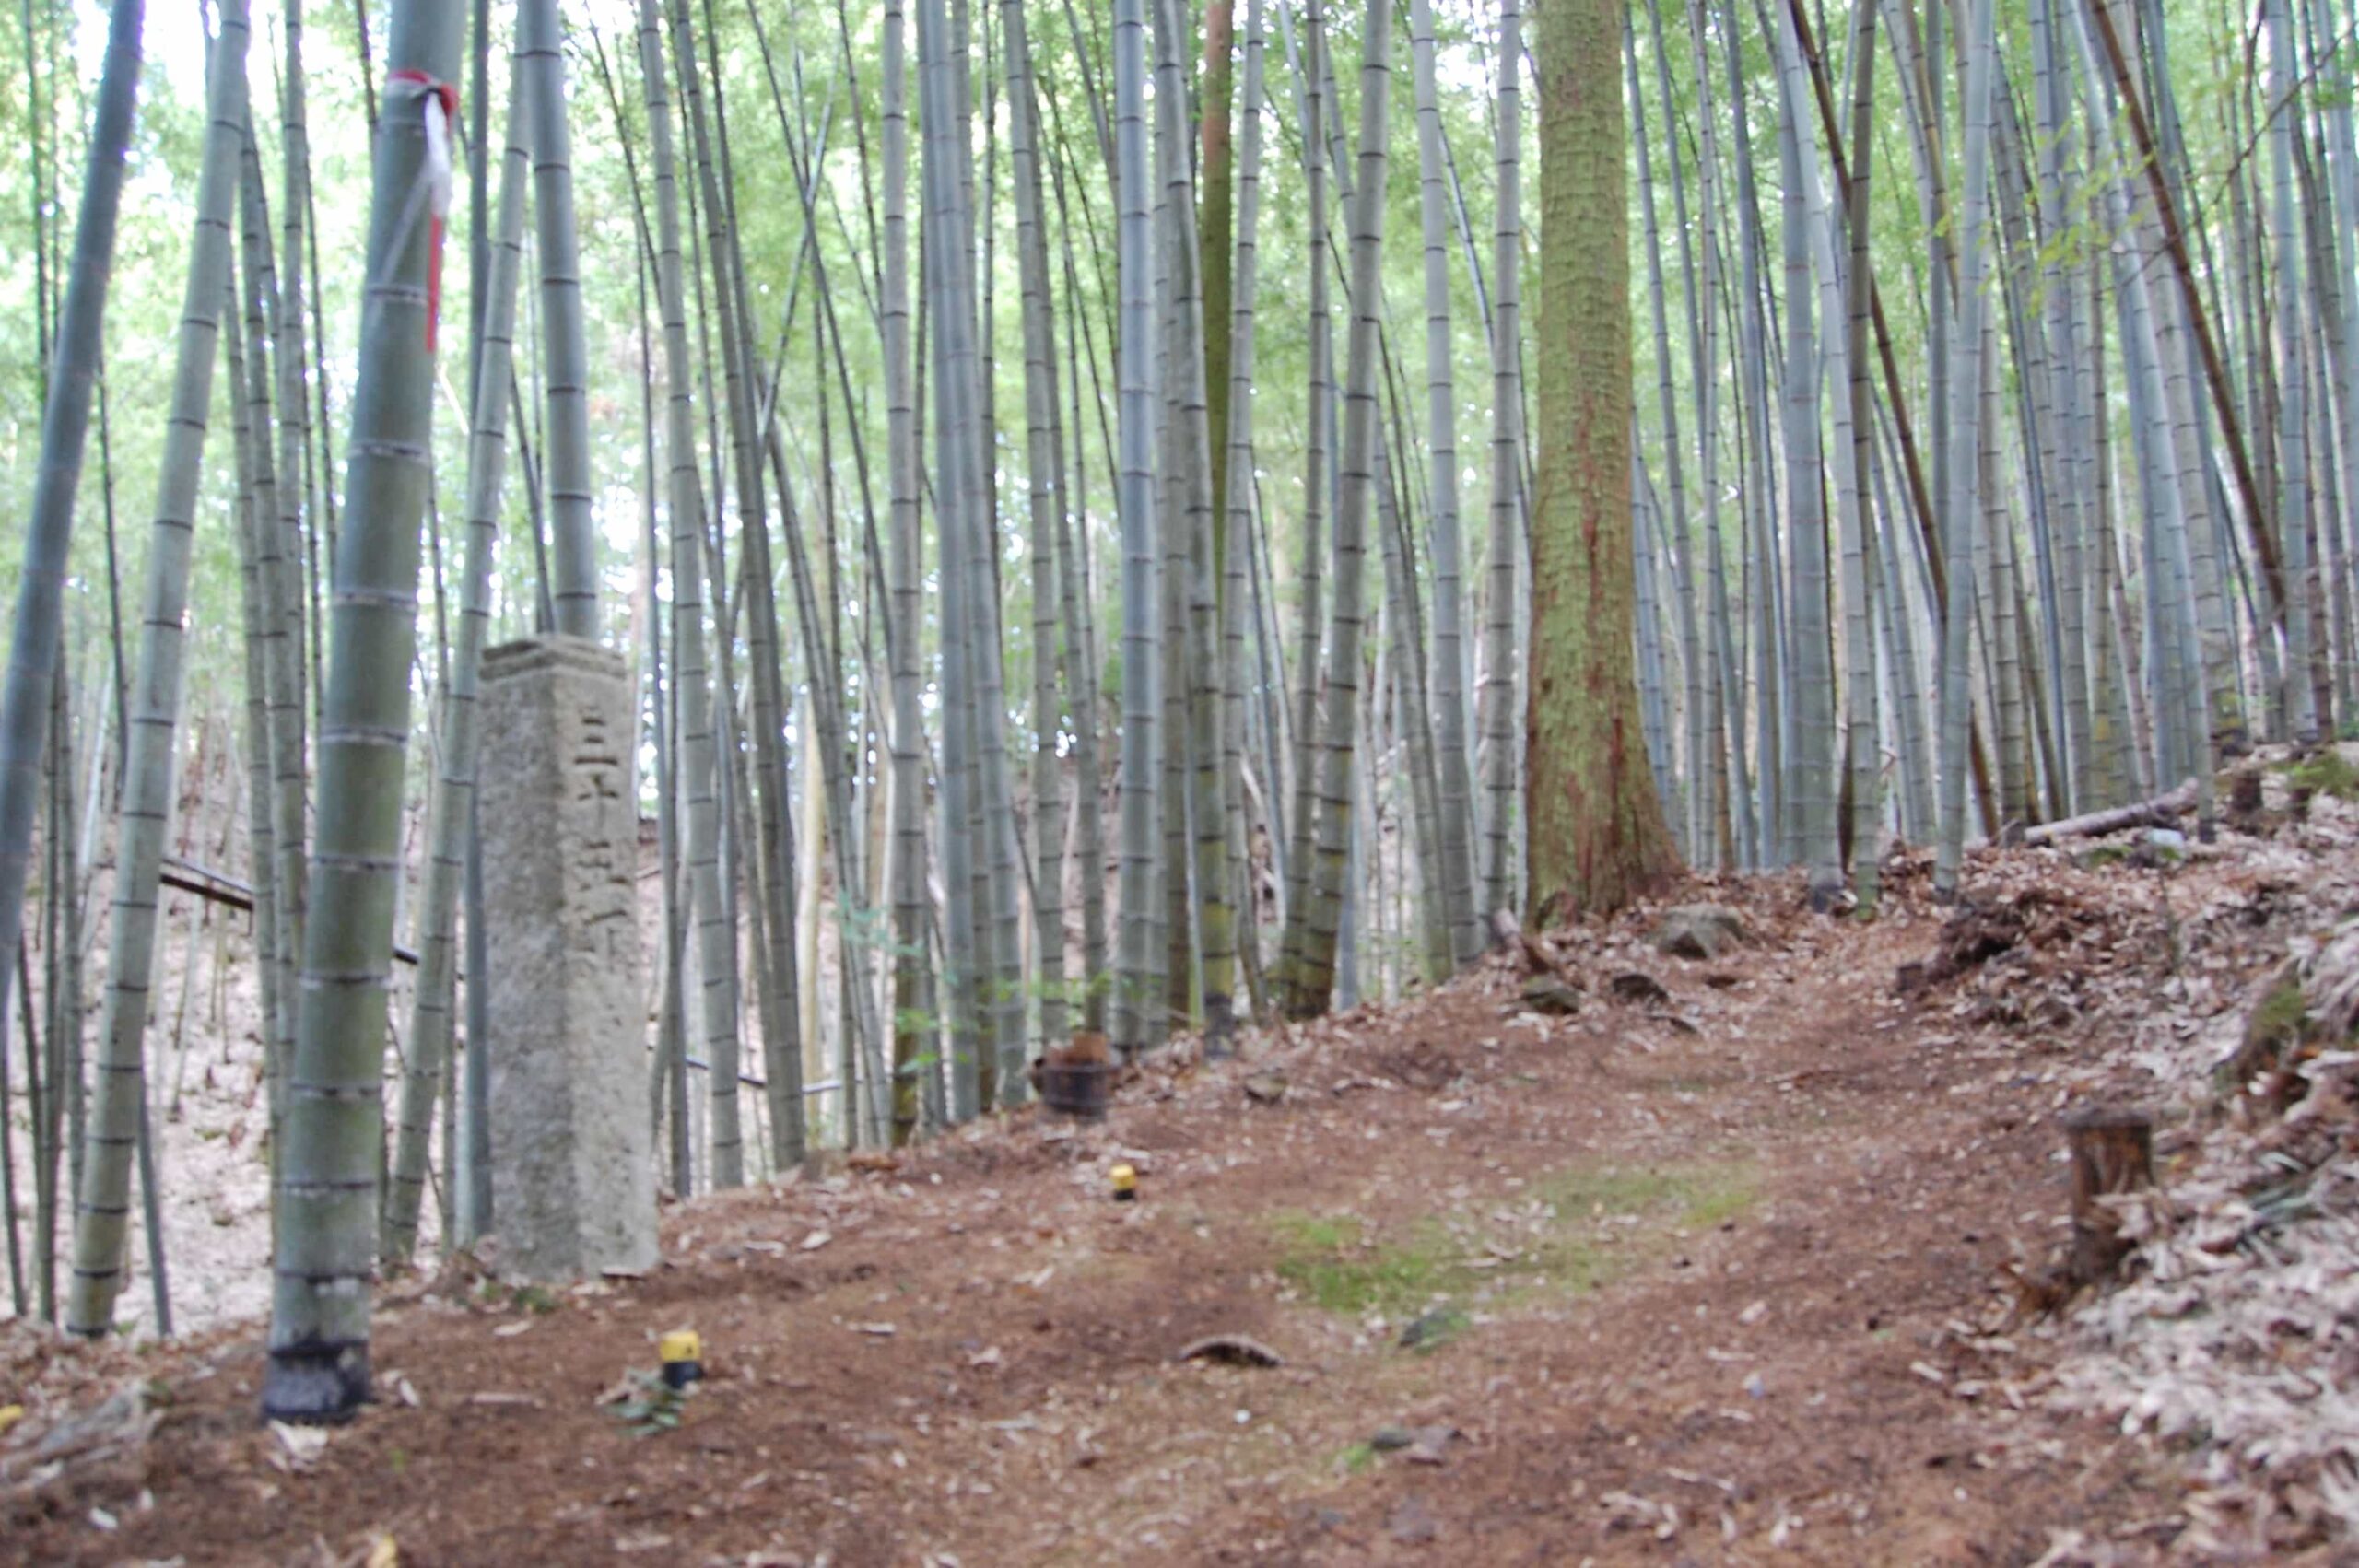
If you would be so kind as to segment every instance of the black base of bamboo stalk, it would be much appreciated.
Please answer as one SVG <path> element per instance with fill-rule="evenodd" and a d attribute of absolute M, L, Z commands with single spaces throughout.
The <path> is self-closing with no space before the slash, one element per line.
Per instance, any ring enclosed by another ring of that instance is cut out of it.
<path fill-rule="evenodd" d="M 271 1350 L 263 1380 L 262 1412 L 265 1419 L 302 1425 L 335 1425 L 350 1421 L 372 1398 L 369 1348 L 365 1341 L 339 1345 L 315 1340 Z"/>
<path fill-rule="evenodd" d="M 1233 999 L 1227 994 L 1208 994 L 1204 1000 L 1205 1022 L 1202 1036 L 1203 1058 L 1208 1061 L 1232 1060 L 1237 1055 L 1234 1042 L 1235 1022 Z"/>

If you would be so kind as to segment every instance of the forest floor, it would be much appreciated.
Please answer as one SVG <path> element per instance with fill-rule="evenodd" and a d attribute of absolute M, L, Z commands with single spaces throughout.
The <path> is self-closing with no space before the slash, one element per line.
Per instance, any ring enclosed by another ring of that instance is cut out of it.
<path fill-rule="evenodd" d="M 1899 971 L 1956 949 L 1921 858 L 1895 857 L 1875 921 L 1810 916 L 1792 879 L 1690 880 L 1662 904 L 1712 900 L 1742 913 L 1749 938 L 1713 962 L 1667 957 L 1651 943 L 1661 905 L 1545 939 L 1582 996 L 1570 1017 L 1529 1011 L 1525 963 L 1501 957 L 1410 1003 L 1243 1035 L 1237 1062 L 1203 1065 L 1183 1042 L 1127 1077 L 1106 1122 L 1079 1126 L 1026 1108 L 889 1159 L 668 1208 L 659 1270 L 568 1290 L 508 1292 L 464 1265 L 388 1284 L 374 1333 L 379 1404 L 325 1439 L 256 1423 L 261 1332 L 252 1320 L 168 1346 L 62 1349 L 21 1325 L 0 1329 L 0 1398 L 32 1413 L 0 1446 L 0 1561 L 34 1562 L 872 1564 L 1809 1562 L 1936 1564 L 2336 1559 L 2332 1527 L 2115 1416 L 2086 1373 L 2113 1366 L 2088 1307 L 2041 1316 L 2032 1278 L 2065 1239 L 2064 1110 L 2124 1098 L 2157 1107 L 2156 1159 L 2165 1187 L 2212 1156 L 2189 1085 L 2296 942 L 2359 903 L 2359 812 L 2321 797 L 2308 822 L 2145 867 L 2049 848 L 1978 852 L 1967 882 L 2014 933 L 1952 976 Z M 701 1332 L 707 1373 L 671 1429 L 636 1430 L 615 1396 L 675 1327 Z M 1178 1356 L 1209 1335 L 1245 1336 L 1279 1365 Z M 93 1423 L 46 1471 L 26 1461 L 75 1420 Z M 1139 1169 L 1139 1201 L 1109 1199 L 1115 1161 Z"/>

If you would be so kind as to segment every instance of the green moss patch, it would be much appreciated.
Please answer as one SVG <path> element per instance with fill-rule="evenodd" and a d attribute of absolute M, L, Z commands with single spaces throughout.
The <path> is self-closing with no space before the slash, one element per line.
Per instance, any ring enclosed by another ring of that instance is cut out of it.
<path fill-rule="evenodd" d="M 2306 790 L 2314 794 L 2325 794 L 2347 801 L 2359 801 L 2359 770 L 2344 755 L 2339 747 L 2329 745 L 2321 748 L 2290 765 L 2286 771 L 2289 781 L 2296 790 Z"/>
<path fill-rule="evenodd" d="M 1438 1305 L 1479 1298 L 1498 1308 L 1533 1298 L 1594 1290 L 1637 1269 L 1669 1248 L 1679 1233 L 1716 1227 L 1749 1210 L 1758 1199 L 1755 1173 L 1746 1164 L 1706 1161 L 1628 1166 L 1582 1165 L 1557 1171 L 1474 1212 L 1456 1211 L 1422 1217 L 1389 1235 L 1377 1235 L 1362 1217 L 1344 1212 L 1278 1211 L 1264 1221 L 1278 1249 L 1276 1271 L 1299 1297 L 1323 1311 L 1357 1318 L 1376 1315 L 1396 1323 L 1418 1317 Z"/>

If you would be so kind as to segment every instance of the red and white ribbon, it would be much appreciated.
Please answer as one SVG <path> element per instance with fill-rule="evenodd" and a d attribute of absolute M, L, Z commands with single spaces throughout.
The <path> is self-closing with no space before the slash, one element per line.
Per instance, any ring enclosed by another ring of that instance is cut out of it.
<path fill-rule="evenodd" d="M 414 68 L 390 71 L 387 83 L 404 82 L 416 88 L 423 100 L 422 113 L 426 159 L 421 177 L 429 215 L 429 251 L 428 263 L 426 345 L 429 353 L 435 350 L 439 320 L 444 232 L 453 192 L 452 126 L 459 107 L 457 88 Z"/>

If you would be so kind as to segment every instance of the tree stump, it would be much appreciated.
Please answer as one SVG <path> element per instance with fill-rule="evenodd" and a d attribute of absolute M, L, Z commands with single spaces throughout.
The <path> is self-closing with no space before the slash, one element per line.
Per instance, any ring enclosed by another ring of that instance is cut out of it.
<path fill-rule="evenodd" d="M 2079 1282 L 2093 1283 L 2111 1277 L 2133 1245 L 2119 1235 L 2118 1216 L 2097 1200 L 2104 1197 L 2143 1189 L 2153 1186 L 2152 1143 L 2153 1119 L 2146 1112 L 2124 1106 L 2092 1106 L 2071 1113 L 2065 1119 L 2071 1162 L 2072 1274 Z"/>

